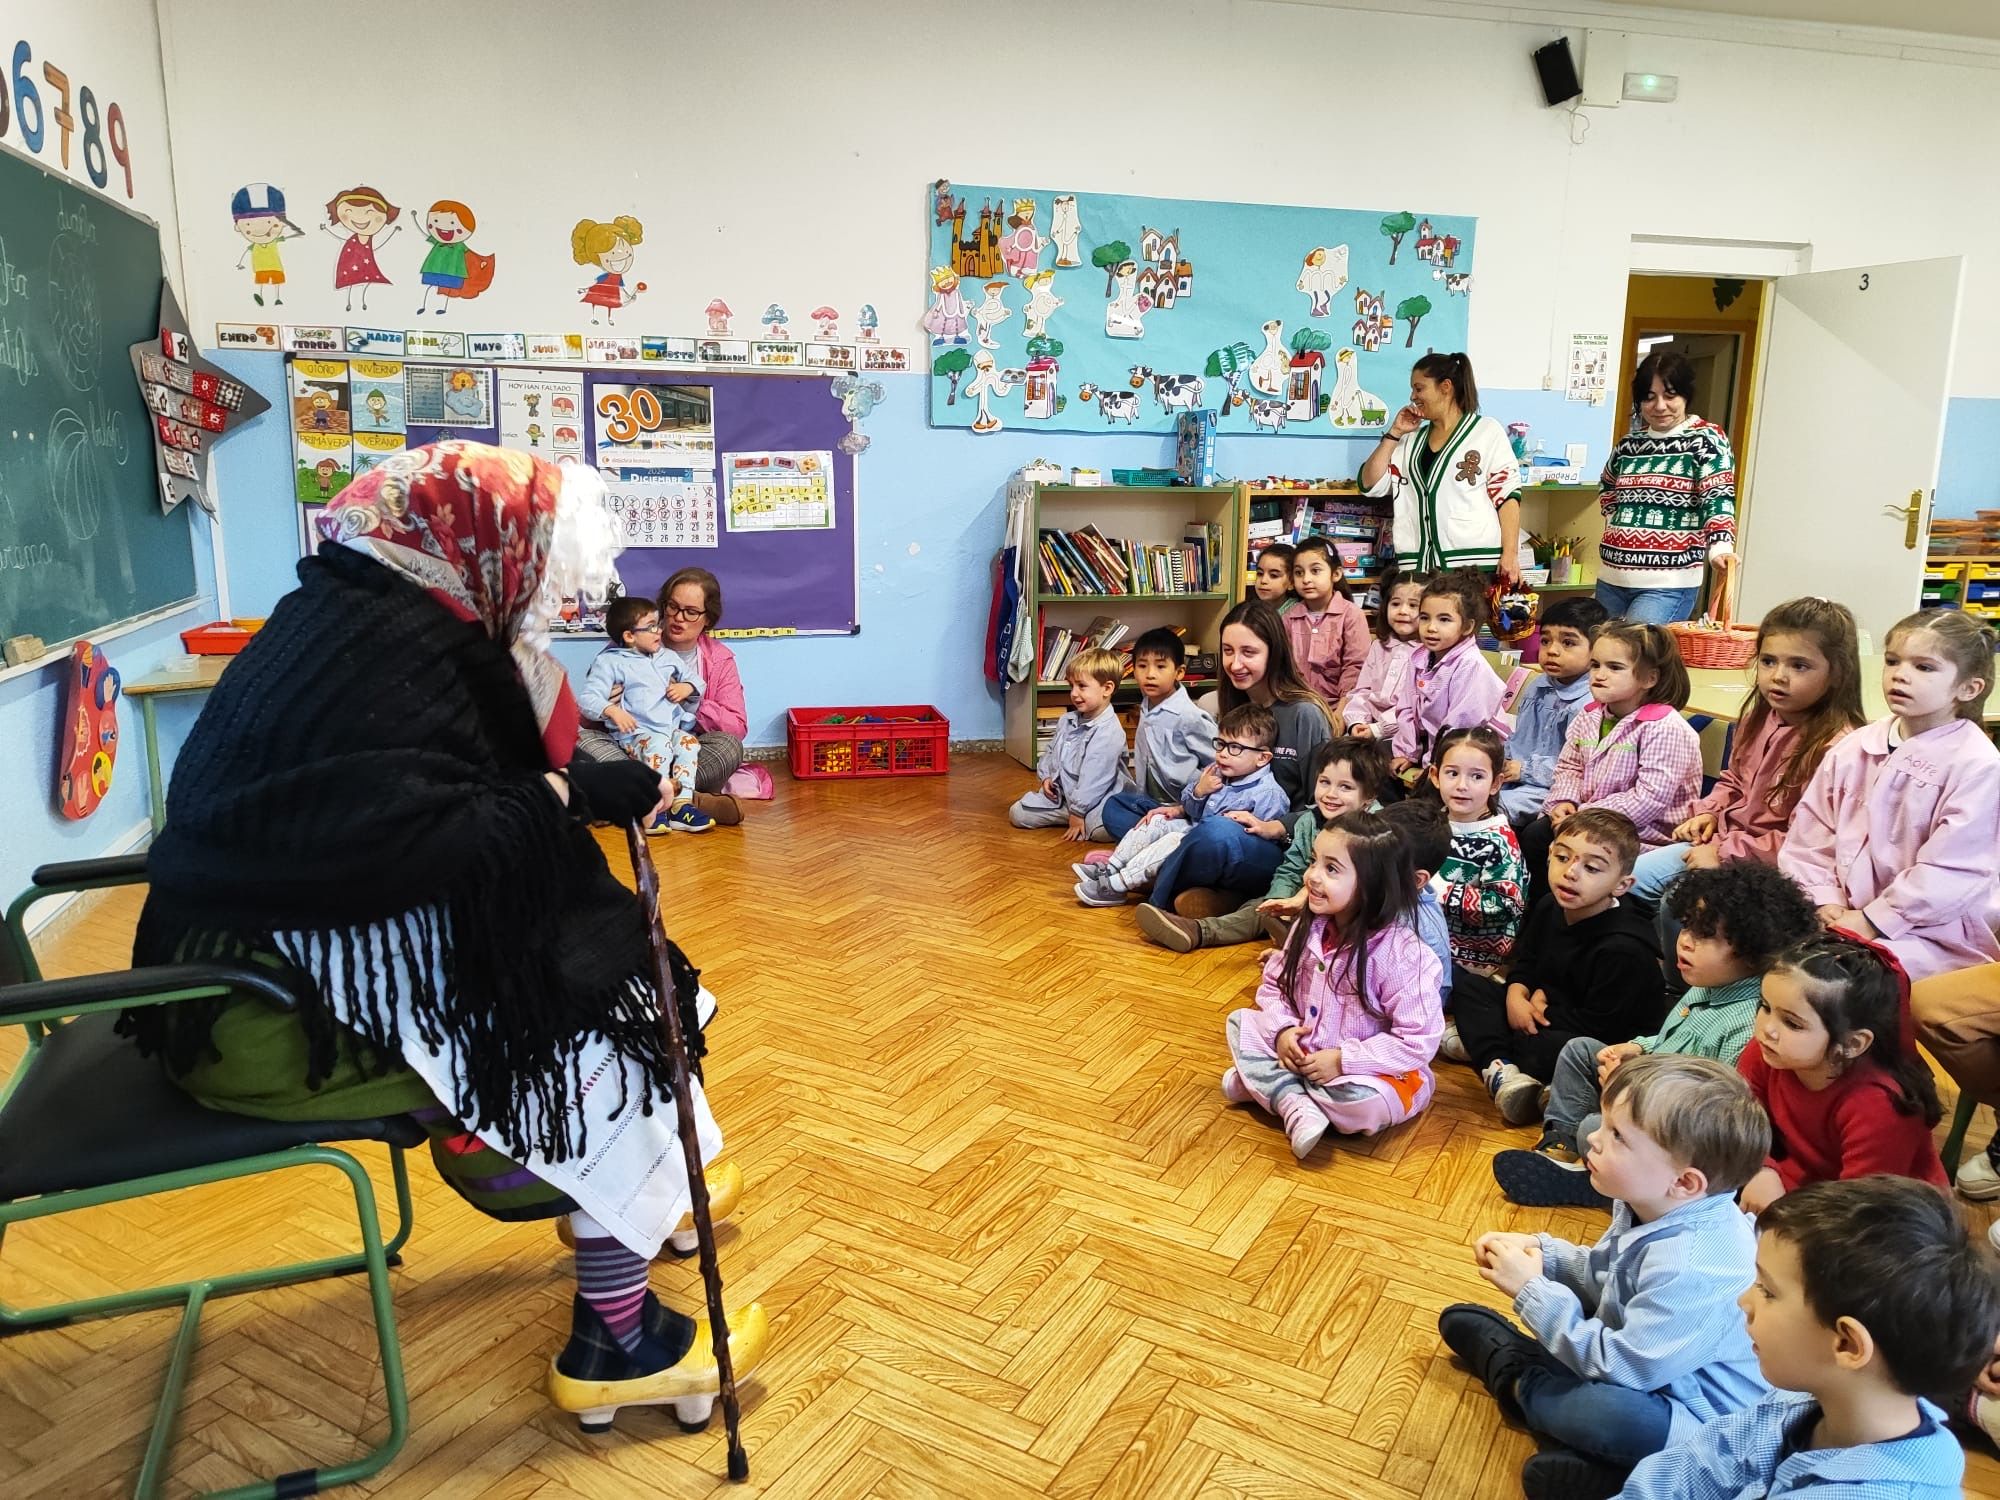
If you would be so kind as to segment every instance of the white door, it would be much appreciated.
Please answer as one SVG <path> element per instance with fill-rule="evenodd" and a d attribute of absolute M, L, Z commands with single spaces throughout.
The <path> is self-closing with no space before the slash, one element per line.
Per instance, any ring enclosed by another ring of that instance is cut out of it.
<path fill-rule="evenodd" d="M 1739 618 L 1752 623 L 1777 601 L 1812 594 L 1846 603 L 1878 651 L 1890 624 L 1916 608 L 1926 545 L 1928 513 L 1938 468 L 1960 297 L 1962 259 L 1954 257 L 1779 277 L 1773 281 L 1745 497 Z M 1914 495 L 1919 509 L 1913 533 L 1906 515 Z"/>

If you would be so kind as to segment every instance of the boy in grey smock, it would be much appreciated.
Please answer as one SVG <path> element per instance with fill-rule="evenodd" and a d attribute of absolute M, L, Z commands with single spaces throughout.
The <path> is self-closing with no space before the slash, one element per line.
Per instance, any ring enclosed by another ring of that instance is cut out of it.
<path fill-rule="evenodd" d="M 1102 818 L 1102 806 L 1112 794 L 1131 785 L 1125 769 L 1126 745 L 1124 728 L 1111 708 L 1111 697 L 1123 673 L 1123 662 L 1112 652 L 1095 649 L 1080 652 L 1067 669 L 1072 710 L 1063 716 L 1036 769 L 1040 785 L 1017 800 L 1009 810 L 1010 821 L 1018 828 L 1065 827 L 1065 841 L 1101 840 L 1107 837 Z"/>

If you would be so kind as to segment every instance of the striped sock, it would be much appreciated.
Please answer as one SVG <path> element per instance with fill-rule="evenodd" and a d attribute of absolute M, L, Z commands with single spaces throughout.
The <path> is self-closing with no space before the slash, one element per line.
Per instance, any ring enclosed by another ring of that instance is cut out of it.
<path fill-rule="evenodd" d="M 599 1314 L 613 1338 L 628 1352 L 636 1348 L 640 1338 L 642 1306 L 648 1287 L 648 1266 L 644 1259 L 623 1246 L 588 1215 L 579 1211 L 569 1215 L 574 1239 L 579 1296 Z"/>

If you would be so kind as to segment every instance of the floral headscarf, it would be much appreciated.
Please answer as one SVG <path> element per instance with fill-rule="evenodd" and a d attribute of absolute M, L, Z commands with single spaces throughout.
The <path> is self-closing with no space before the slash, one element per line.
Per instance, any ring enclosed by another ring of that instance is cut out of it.
<path fill-rule="evenodd" d="M 547 650 L 546 626 L 560 593 L 604 588 L 618 547 L 602 505 L 602 484 L 593 471 L 580 467 L 558 467 L 525 453 L 453 439 L 394 454 L 353 482 L 321 516 L 317 527 L 328 541 L 362 552 L 421 587 L 454 615 L 481 625 L 492 640 L 509 646 L 533 706 L 551 766 L 564 767 L 575 750 L 578 713 L 566 672 Z"/>

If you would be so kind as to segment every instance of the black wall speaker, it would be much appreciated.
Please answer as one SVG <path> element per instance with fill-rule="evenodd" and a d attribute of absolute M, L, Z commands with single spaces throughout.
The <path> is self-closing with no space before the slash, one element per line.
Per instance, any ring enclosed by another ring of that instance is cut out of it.
<path fill-rule="evenodd" d="M 1547 106 L 1557 106 L 1577 97 L 1583 92 L 1567 38 L 1563 38 L 1537 49 L 1532 55 Z"/>

